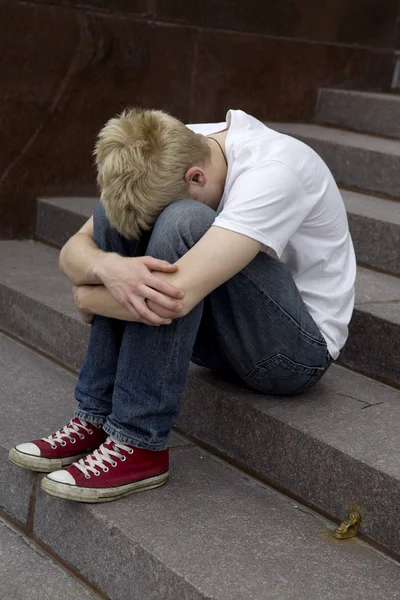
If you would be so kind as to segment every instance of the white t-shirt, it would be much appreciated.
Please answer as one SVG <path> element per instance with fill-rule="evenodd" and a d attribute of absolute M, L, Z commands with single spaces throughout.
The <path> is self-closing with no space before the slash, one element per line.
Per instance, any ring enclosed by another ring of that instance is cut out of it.
<path fill-rule="evenodd" d="M 263 251 L 268 252 L 272 249 L 276 255 L 288 268 L 310 313 L 325 339 L 331 356 L 336 359 L 348 336 L 348 326 L 354 306 L 354 286 L 356 274 L 356 261 L 343 200 L 331 173 L 323 161 L 310 147 L 291 137 L 272 130 L 256 119 L 240 110 L 230 110 L 224 123 L 187 125 L 194 132 L 209 135 L 229 128 L 225 143 L 228 169 L 224 192 L 217 210 L 217 216 L 213 224 L 248 236 L 263 244 Z"/>

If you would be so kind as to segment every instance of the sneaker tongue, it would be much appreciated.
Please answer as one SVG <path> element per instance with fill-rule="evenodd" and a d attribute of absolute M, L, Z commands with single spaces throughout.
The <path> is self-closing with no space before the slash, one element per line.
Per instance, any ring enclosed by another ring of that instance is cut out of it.
<path fill-rule="evenodd" d="M 89 424 L 88 422 L 84 420 L 77 417 L 74 417 L 71 421 L 72 423 L 81 424 L 85 426 Z"/>
<path fill-rule="evenodd" d="M 72 422 L 79 424 L 81 424 L 86 427 L 88 426 L 97 429 L 101 429 L 103 425 L 99 424 L 95 424 L 85 420 L 75 417 L 72 420 Z"/>
<path fill-rule="evenodd" d="M 114 441 L 109 435 L 103 445 L 109 447 L 107 448 L 112 448 L 115 444 L 118 448 L 118 442 Z"/>

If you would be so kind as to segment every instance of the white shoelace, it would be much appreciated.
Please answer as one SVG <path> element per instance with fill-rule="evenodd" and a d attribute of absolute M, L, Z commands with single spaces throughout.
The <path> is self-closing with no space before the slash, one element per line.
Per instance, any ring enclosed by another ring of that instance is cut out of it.
<path fill-rule="evenodd" d="M 57 446 L 57 443 L 60 443 L 60 445 L 65 446 L 66 444 L 65 438 L 69 439 L 72 444 L 76 443 L 76 438 L 72 437 L 72 433 L 78 434 L 80 439 L 84 439 L 85 435 L 79 430 L 82 430 L 91 435 L 95 426 L 96 425 L 80 420 L 78 422 L 74 422 L 71 420 L 65 427 L 58 431 L 54 434 L 46 438 L 42 438 L 42 441 L 49 443 L 54 450 Z"/>
<path fill-rule="evenodd" d="M 109 471 L 109 467 L 107 463 L 112 467 L 116 467 L 118 463 L 115 459 L 116 458 L 123 462 L 126 461 L 126 455 L 122 454 L 121 450 L 133 455 L 134 450 L 130 447 L 118 442 L 113 441 L 109 436 L 106 441 L 96 450 L 90 455 L 73 464 L 86 476 L 87 480 L 91 476 L 90 472 L 97 476 L 101 475 L 99 468 L 105 473 Z M 112 444 L 112 447 L 106 447 L 107 444 Z"/>

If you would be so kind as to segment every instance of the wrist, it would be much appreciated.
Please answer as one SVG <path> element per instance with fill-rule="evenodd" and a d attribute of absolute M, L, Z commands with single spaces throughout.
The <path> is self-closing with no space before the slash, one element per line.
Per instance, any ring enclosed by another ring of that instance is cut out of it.
<path fill-rule="evenodd" d="M 110 268 L 110 264 L 111 260 L 119 255 L 109 252 L 105 252 L 100 250 L 94 262 L 91 267 L 91 275 L 94 281 L 100 284 L 104 285 L 104 281 Z"/>

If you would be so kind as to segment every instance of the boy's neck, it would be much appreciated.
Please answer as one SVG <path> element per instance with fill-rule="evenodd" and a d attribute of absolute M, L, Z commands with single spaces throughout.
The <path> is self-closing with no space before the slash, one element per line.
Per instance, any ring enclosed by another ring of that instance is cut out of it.
<path fill-rule="evenodd" d="M 228 166 L 225 147 L 225 143 L 228 132 L 228 129 L 220 132 L 206 136 L 208 140 L 208 142 L 211 152 L 211 162 L 219 180 L 225 184 L 227 174 L 227 170 Z"/>

